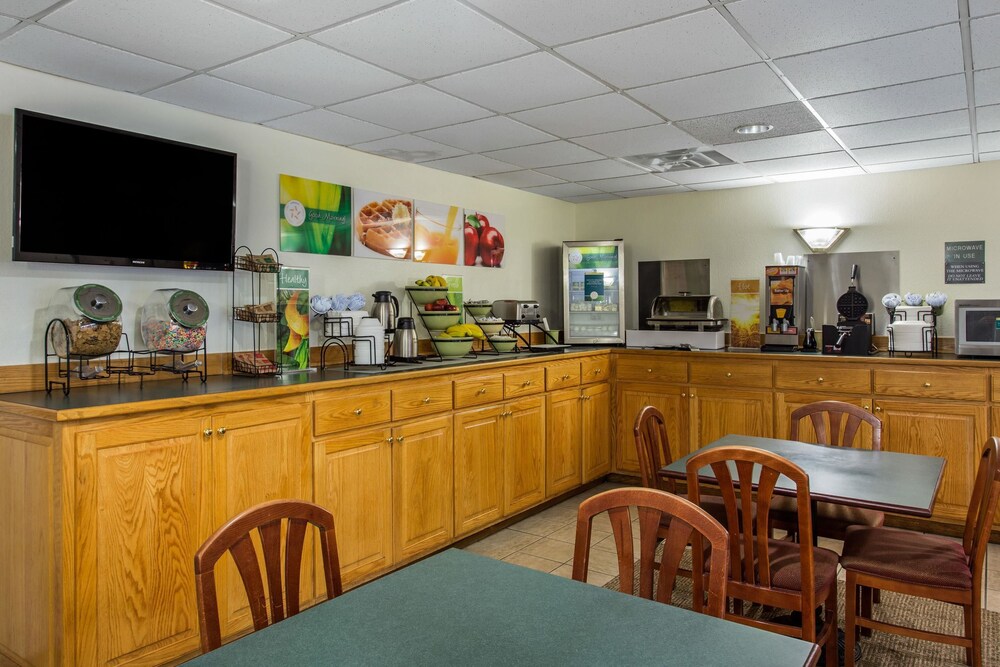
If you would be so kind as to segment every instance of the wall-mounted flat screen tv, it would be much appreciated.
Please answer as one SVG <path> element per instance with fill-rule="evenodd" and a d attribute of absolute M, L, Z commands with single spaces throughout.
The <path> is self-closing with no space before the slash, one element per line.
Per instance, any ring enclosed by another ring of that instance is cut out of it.
<path fill-rule="evenodd" d="M 236 153 L 209 148 L 15 108 L 15 132 L 13 260 L 22 261 L 231 271 L 234 251 L 236 212 Z"/>

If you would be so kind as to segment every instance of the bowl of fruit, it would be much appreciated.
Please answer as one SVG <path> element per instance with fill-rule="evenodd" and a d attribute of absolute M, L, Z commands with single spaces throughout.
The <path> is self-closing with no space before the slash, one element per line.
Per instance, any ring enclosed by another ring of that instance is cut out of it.
<path fill-rule="evenodd" d="M 488 337 L 493 348 L 498 352 L 504 353 L 513 351 L 516 345 L 517 339 L 511 336 L 492 335 Z"/>
<path fill-rule="evenodd" d="M 406 286 L 407 292 L 415 304 L 422 306 L 434 302 L 441 302 L 448 303 L 446 297 L 448 290 L 447 283 L 443 277 L 431 275 L 423 279 L 418 280 L 413 284 Z"/>
<path fill-rule="evenodd" d="M 485 317 L 483 318 L 477 318 L 476 322 L 486 335 L 499 334 L 504 327 L 505 323 L 502 318 L 494 317 Z"/>
<path fill-rule="evenodd" d="M 489 316 L 492 310 L 492 304 L 486 300 L 477 300 L 473 301 L 466 301 L 464 305 L 469 314 L 478 319 L 482 317 Z"/>
<path fill-rule="evenodd" d="M 455 311 L 421 311 L 421 318 L 426 328 L 430 331 L 444 331 L 449 327 L 459 322 L 461 315 L 457 310 Z"/>
<path fill-rule="evenodd" d="M 446 333 L 441 333 L 433 336 L 434 346 L 439 354 L 443 357 L 461 357 L 467 355 L 471 350 L 473 344 L 474 338 L 470 336 L 457 337 Z"/>

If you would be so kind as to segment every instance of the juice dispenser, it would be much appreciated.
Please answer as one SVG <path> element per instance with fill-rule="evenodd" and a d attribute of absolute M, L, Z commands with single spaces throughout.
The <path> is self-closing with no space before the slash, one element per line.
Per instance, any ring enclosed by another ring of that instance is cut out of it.
<path fill-rule="evenodd" d="M 764 298 L 762 302 L 761 325 L 763 342 L 761 350 L 790 350 L 799 345 L 799 335 L 805 333 L 807 312 L 807 280 L 805 267 L 796 265 L 773 265 L 765 267 Z"/>

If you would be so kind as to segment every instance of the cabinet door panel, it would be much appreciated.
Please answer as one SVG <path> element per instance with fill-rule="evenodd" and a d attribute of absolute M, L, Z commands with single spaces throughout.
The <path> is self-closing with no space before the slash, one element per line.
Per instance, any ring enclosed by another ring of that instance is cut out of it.
<path fill-rule="evenodd" d="M 615 467 L 617 471 L 639 474 L 639 463 L 635 445 L 633 431 L 635 419 L 642 408 L 647 405 L 653 405 L 663 413 L 666 425 L 672 461 L 689 453 L 688 419 L 689 401 L 686 387 L 645 383 L 619 382 L 617 386 L 617 401 L 615 418 L 617 438 Z"/>
<path fill-rule="evenodd" d="M 691 435 L 693 448 L 698 448 L 729 434 L 749 435 L 765 437 L 771 437 L 772 431 L 773 398 L 771 391 L 697 388 L 691 391 Z"/>
<path fill-rule="evenodd" d="M 583 387 L 582 420 L 582 473 L 584 482 L 590 481 L 610 472 L 611 466 L 611 413 L 610 388 L 608 383 L 600 383 Z"/>
<path fill-rule="evenodd" d="M 448 415 L 414 422 L 392 429 L 396 439 L 393 445 L 393 490 L 394 559 L 398 561 L 424 553 L 447 543 L 453 534 L 453 444 L 452 417 Z"/>
<path fill-rule="evenodd" d="M 581 414 L 580 401 L 581 393 L 579 389 L 568 389 L 550 393 L 546 398 L 546 411 L 548 418 L 546 428 L 546 496 L 550 497 L 581 484 Z"/>
<path fill-rule="evenodd" d="M 490 407 L 459 412 L 454 415 L 455 440 L 454 461 L 455 509 L 455 534 L 460 535 L 487 525 L 501 518 L 503 514 L 503 455 L 501 406 Z"/>
<path fill-rule="evenodd" d="M 98 430 L 77 433 L 77 524 L 80 528 L 76 538 L 76 664 L 156 664 L 199 646 L 199 633 L 192 558 L 209 531 L 201 496 L 202 476 L 208 469 L 209 446 L 203 431 L 209 425 L 205 417 L 172 415 L 167 418 L 122 421 Z"/>
<path fill-rule="evenodd" d="M 507 415 L 503 422 L 505 448 L 504 452 L 505 492 L 504 513 L 510 515 L 541 502 L 545 497 L 545 438 L 546 420 L 545 401 L 540 395 L 511 402 L 506 405 Z"/>
<path fill-rule="evenodd" d="M 944 457 L 947 461 L 934 509 L 934 519 L 964 522 L 971 496 L 979 454 L 987 436 L 987 410 L 986 405 L 878 399 L 876 403 L 876 413 L 883 421 L 883 450 Z"/>
<path fill-rule="evenodd" d="M 313 446 L 317 468 L 315 478 L 315 491 L 316 503 L 328 509 L 334 516 L 339 559 L 344 586 L 392 566 L 391 449 L 391 434 L 388 428 L 377 428 L 347 434 L 318 442 Z M 322 592 L 324 583 L 317 581 L 317 590 Z"/>

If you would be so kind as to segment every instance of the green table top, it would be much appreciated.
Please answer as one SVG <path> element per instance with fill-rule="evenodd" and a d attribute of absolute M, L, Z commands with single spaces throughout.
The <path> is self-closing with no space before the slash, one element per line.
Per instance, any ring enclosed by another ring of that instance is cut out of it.
<path fill-rule="evenodd" d="M 306 610 L 297 615 L 232 642 L 187 663 L 191 667 L 262 664 L 281 665 L 688 665 L 731 667 L 735 665 L 811 665 L 819 650 L 814 644 L 518 566 L 452 548 Z"/>
<path fill-rule="evenodd" d="M 740 435 L 728 435 L 705 446 L 699 451 L 724 446 L 748 446 L 770 451 L 785 457 L 801 467 L 809 476 L 810 493 L 813 500 L 817 500 L 920 517 L 930 517 L 946 460 L 941 457 L 810 444 L 802 442 Z M 683 479 L 686 475 L 685 470 L 690 454 L 661 469 L 662 475 Z M 698 472 L 705 481 L 713 480 L 714 476 L 708 467 Z M 781 492 L 781 478 L 775 492 Z M 789 488 L 794 488 L 789 480 L 784 480 Z"/>

